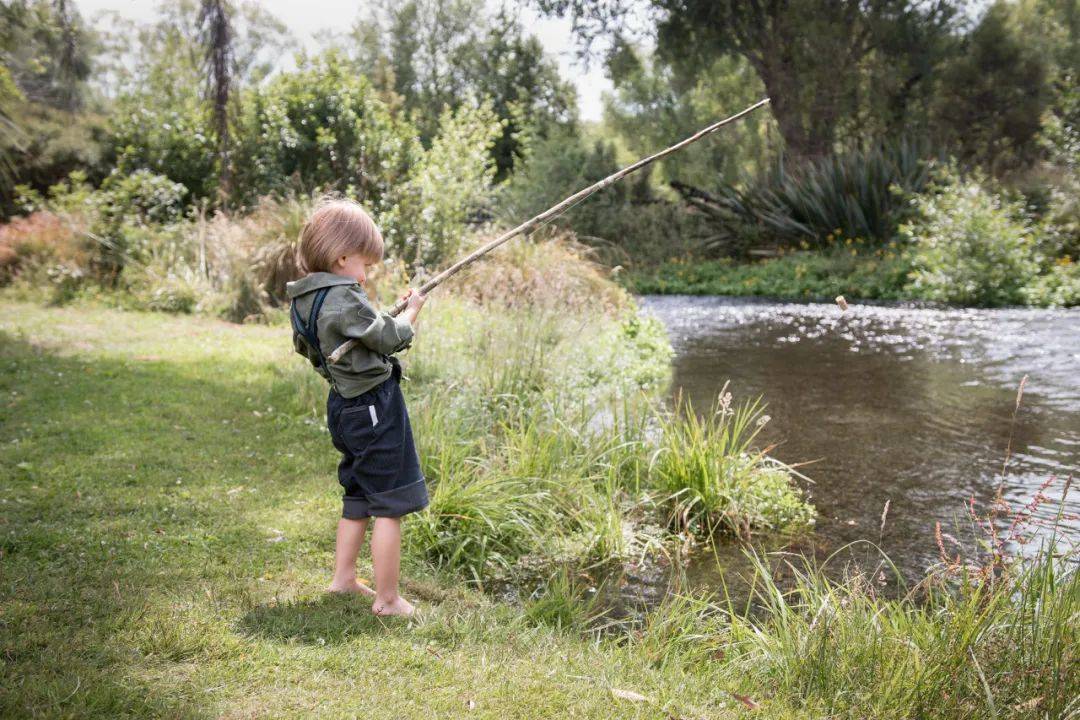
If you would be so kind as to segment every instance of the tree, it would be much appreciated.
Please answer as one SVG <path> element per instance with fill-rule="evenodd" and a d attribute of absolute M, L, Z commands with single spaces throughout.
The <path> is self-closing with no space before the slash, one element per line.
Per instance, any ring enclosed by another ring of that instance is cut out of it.
<path fill-rule="evenodd" d="M 974 30 L 965 38 L 962 55 L 944 68 L 933 114 L 939 136 L 958 152 L 960 159 L 970 164 L 982 165 L 995 174 L 1026 164 L 1033 159 L 1037 150 L 1036 139 L 1048 98 L 1046 58 L 1013 28 L 1011 6 L 999 2 L 990 8 Z"/>
<path fill-rule="evenodd" d="M 499 179 L 506 178 L 520 154 L 521 123 L 525 121 L 539 125 L 571 122 L 577 114 L 573 87 L 559 76 L 556 64 L 546 56 L 540 40 L 527 34 L 518 19 L 504 6 L 490 16 L 480 0 L 409 0 L 403 3 L 382 0 L 357 22 L 352 31 L 350 52 L 359 70 L 372 79 L 391 105 L 399 104 L 411 114 L 425 144 L 430 143 L 439 126 L 442 108 L 454 109 L 490 98 L 504 128 L 492 151 Z"/>
<path fill-rule="evenodd" d="M 526 35 L 519 21 L 503 6 L 492 19 L 474 53 L 470 73 L 477 94 L 492 99 L 494 112 L 504 121 L 504 127 L 492 150 L 496 168 L 496 181 L 504 180 L 516 166 L 521 154 L 520 135 L 523 131 L 523 123 L 528 122 L 545 132 L 548 126 L 573 123 L 577 117 L 576 92 L 571 83 L 562 79 L 555 63 L 546 57 L 542 43 L 536 36 Z"/>
<path fill-rule="evenodd" d="M 0 216 L 14 212 L 13 189 L 15 184 L 25 184 L 37 190 L 44 190 L 77 169 L 86 169 L 92 178 L 102 175 L 101 118 L 87 108 L 88 80 L 97 43 L 97 37 L 83 22 L 70 1 L 14 0 L 0 5 L 0 61 L 4 70 L 0 82 L 0 176 Z"/>
<path fill-rule="evenodd" d="M 830 152 L 839 126 L 856 110 L 860 70 L 871 54 L 889 51 L 889 34 L 917 25 L 934 30 L 926 35 L 932 37 L 947 31 L 955 13 L 949 0 L 932 0 L 925 4 L 902 0 L 662 0 L 651 0 L 659 56 L 685 75 L 692 76 L 721 56 L 733 54 L 743 57 L 756 72 L 771 100 L 771 107 L 789 156 L 797 160 L 820 157 Z M 585 45 L 601 34 L 617 36 L 623 32 L 621 20 L 626 11 L 626 0 L 534 0 L 544 12 L 571 16 Z M 912 82 L 922 79 L 921 71 Z"/>
<path fill-rule="evenodd" d="M 230 190 L 229 124 L 230 92 L 235 66 L 235 59 L 233 50 L 234 34 L 230 19 L 231 10 L 224 0 L 203 0 L 198 19 L 205 56 L 205 66 L 207 70 L 206 95 L 211 103 L 218 150 L 219 176 L 218 192 L 221 199 L 228 197 Z"/>
<path fill-rule="evenodd" d="M 200 18 L 204 0 L 175 0 L 160 5 L 157 18 L 149 22 L 137 22 L 114 13 L 105 13 L 103 21 L 108 27 L 102 32 L 103 51 L 98 60 L 94 80 L 101 93 L 109 97 L 144 95 L 146 100 L 167 99 L 171 102 L 181 96 L 194 94 L 204 84 L 206 64 L 205 39 Z M 261 83 L 288 52 L 298 46 L 283 23 L 252 0 L 225 2 L 231 29 L 230 43 L 233 66 L 231 88 L 235 90 Z"/>
<path fill-rule="evenodd" d="M 687 136 L 738 108 L 747 106 L 764 96 L 764 89 L 750 66 L 741 57 L 720 57 L 694 78 L 681 77 L 653 54 L 647 54 L 623 42 L 608 58 L 608 72 L 615 86 L 614 92 L 605 96 L 604 111 L 605 124 L 618 132 L 634 156 L 644 156 Z M 734 183 L 745 173 L 760 170 L 769 164 L 770 137 L 775 138 L 775 125 L 766 113 L 756 113 L 696 146 L 694 152 L 675 154 L 664 159 L 657 169 L 658 180 L 663 182 L 677 180 L 694 185 L 712 186 L 718 180 Z"/>
<path fill-rule="evenodd" d="M 220 198 L 223 191 L 235 193 L 234 126 L 237 110 L 229 108 L 246 88 L 262 83 L 283 51 L 295 45 L 282 23 L 252 2 L 220 3 L 229 27 L 227 53 L 214 50 L 225 36 L 219 24 L 216 39 L 211 32 L 210 16 L 203 18 L 204 7 L 216 0 L 181 0 L 162 4 L 157 19 L 143 24 L 113 15 L 105 38 L 107 50 L 100 62 L 106 67 L 97 79 L 102 93 L 115 98 L 115 109 L 110 118 L 110 143 L 116 167 L 124 173 L 146 168 L 186 185 L 191 199 Z M 223 74 L 210 73 L 216 56 Z M 218 189 L 223 178 L 226 187 Z"/>
<path fill-rule="evenodd" d="M 95 37 L 71 4 L 65 0 L 15 0 L 0 6 L 0 58 L 27 101 L 69 111 L 82 107 L 87 79 L 91 71 L 91 58 L 94 51 Z"/>

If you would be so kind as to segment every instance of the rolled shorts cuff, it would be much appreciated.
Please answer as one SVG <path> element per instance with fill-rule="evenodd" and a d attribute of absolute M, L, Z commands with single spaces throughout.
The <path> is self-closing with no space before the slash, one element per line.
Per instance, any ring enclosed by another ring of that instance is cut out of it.
<path fill-rule="evenodd" d="M 361 497 L 344 495 L 342 516 L 347 519 L 360 519 L 371 516 L 380 517 L 397 517 L 421 510 L 429 504 L 429 499 L 425 481 L 421 479 L 408 485 Z"/>

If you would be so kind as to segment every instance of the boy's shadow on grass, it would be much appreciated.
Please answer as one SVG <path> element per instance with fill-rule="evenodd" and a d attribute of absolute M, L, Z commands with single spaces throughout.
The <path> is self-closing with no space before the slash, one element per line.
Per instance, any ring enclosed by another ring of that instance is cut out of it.
<path fill-rule="evenodd" d="M 406 628 L 408 621 L 402 618 L 389 618 L 376 616 L 370 611 L 371 599 L 360 596 L 338 596 L 326 594 L 319 597 L 303 600 L 266 603 L 254 607 L 239 621 L 237 629 L 244 634 L 280 641 L 316 644 L 341 644 L 359 636 L 391 633 Z"/>

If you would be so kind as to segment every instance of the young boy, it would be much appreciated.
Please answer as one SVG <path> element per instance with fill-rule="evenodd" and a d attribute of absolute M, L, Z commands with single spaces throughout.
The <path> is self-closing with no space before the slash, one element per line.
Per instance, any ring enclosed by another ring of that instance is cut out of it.
<path fill-rule="evenodd" d="M 334 446 L 343 454 L 338 466 L 339 481 L 344 488 L 343 512 L 337 528 L 334 576 L 327 591 L 374 596 L 372 611 L 380 615 L 411 615 L 414 607 L 398 594 L 402 515 L 423 509 L 429 501 L 399 381 L 401 364 L 391 355 L 410 346 L 418 314 L 426 298 L 411 288 L 406 294 L 408 308 L 397 318 L 373 308 L 362 286 L 369 268 L 383 259 L 384 245 L 379 229 L 360 205 L 350 200 L 323 200 L 311 214 L 301 233 L 297 259 L 306 276 L 286 286 L 292 302 L 293 343 L 296 351 L 308 358 L 330 385 L 327 403 L 327 421 Z M 356 580 L 356 561 L 370 517 L 375 517 L 371 540 L 375 591 Z M 360 342 L 336 364 L 329 364 L 325 357 L 351 337 Z"/>

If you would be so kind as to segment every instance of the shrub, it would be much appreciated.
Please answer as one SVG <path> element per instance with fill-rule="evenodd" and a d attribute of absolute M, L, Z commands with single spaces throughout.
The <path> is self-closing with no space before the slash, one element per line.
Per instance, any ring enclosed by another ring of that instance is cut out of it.
<path fill-rule="evenodd" d="M 269 193 L 310 192 L 320 188 L 333 188 L 360 200 L 378 214 L 388 209 L 390 192 L 409 177 L 409 168 L 422 150 L 413 127 L 407 121 L 395 117 L 366 78 L 355 73 L 345 60 L 333 51 L 301 63 L 295 71 L 277 74 L 265 87 L 255 89 L 244 99 L 244 108 L 237 134 L 235 180 L 241 200 L 248 201 Z"/>
<path fill-rule="evenodd" d="M 149 98 L 139 94 L 122 96 L 117 103 L 117 111 L 110 115 L 109 140 L 116 158 L 116 172 L 125 175 L 141 170 L 163 175 L 183 185 L 190 199 L 215 197 L 218 181 L 217 149 L 207 106 L 195 92 L 181 92 L 178 97 L 171 94 Z"/>
<path fill-rule="evenodd" d="M 928 191 L 911 199 L 917 217 L 901 227 L 901 235 L 913 245 L 913 271 L 909 291 L 917 297 L 938 301 L 990 306 L 1022 303 L 1025 299 L 1025 288 L 1035 277 L 1039 269 L 1034 246 L 1034 228 L 1021 203 L 1009 201 L 984 186 L 986 179 L 979 174 L 966 178 L 960 177 L 954 169 L 944 169 Z"/>
<path fill-rule="evenodd" d="M 391 253 L 406 258 L 414 267 L 433 267 L 456 259 L 462 247 L 465 227 L 470 217 L 487 203 L 495 168 L 490 152 L 502 126 L 488 101 L 475 108 L 464 106 L 455 111 L 445 110 L 440 117 L 439 132 L 429 149 L 418 157 L 407 181 L 392 190 L 393 204 L 379 218 Z"/>
<path fill-rule="evenodd" d="M 1055 260 L 1048 271 L 1033 280 L 1023 293 L 1027 303 L 1036 306 L 1049 306 L 1068 307 L 1080 305 L 1080 265 L 1067 256 Z"/>
<path fill-rule="evenodd" d="M 242 189 L 239 199 L 248 203 L 265 194 L 279 197 L 333 190 L 362 202 L 380 225 L 391 256 L 403 257 L 415 266 L 435 267 L 456 255 L 470 218 L 486 203 L 494 170 L 489 150 L 503 128 L 488 103 L 442 113 L 438 132 L 428 150 L 421 145 L 414 125 L 394 112 L 365 77 L 356 74 L 347 62 L 332 51 L 300 65 L 297 70 L 277 75 L 265 88 L 255 88 L 246 100 L 236 151 L 236 187 Z"/>
<path fill-rule="evenodd" d="M 81 228 L 70 219 L 49 211 L 38 211 L 24 217 L 18 217 L 0 226 L 0 284 L 10 282 L 19 275 L 30 281 L 44 281 L 49 268 L 60 263 L 81 267 L 88 262 L 88 252 Z"/>
<path fill-rule="evenodd" d="M 182 201 L 187 192 L 184 186 L 147 170 L 140 170 L 130 173 L 114 171 L 96 191 L 88 184 L 84 172 L 72 172 L 66 180 L 51 187 L 47 199 L 32 191 L 24 192 L 19 202 L 26 211 L 46 210 L 79 231 L 81 245 L 89 251 L 84 256 L 68 258 L 68 266 L 78 264 L 81 278 L 92 276 L 103 284 L 115 287 L 126 264 L 149 255 L 161 240 L 182 217 L 183 209 Z"/>

